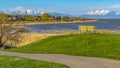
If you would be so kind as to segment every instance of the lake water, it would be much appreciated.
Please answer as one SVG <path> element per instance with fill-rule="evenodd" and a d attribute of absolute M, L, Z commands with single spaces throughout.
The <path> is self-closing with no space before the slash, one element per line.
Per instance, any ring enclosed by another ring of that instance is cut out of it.
<path fill-rule="evenodd" d="M 32 32 L 38 32 L 46 30 L 78 30 L 78 26 L 83 26 L 83 25 L 87 26 L 85 25 L 91 26 L 89 25 L 96 26 L 96 29 L 120 29 L 120 19 L 100 19 L 102 20 L 99 19 L 98 21 L 94 22 L 90 22 L 76 23 L 68 23 L 64 24 L 66 23 L 62 24 L 41 24 L 29 25 L 29 26 L 32 30 Z"/>

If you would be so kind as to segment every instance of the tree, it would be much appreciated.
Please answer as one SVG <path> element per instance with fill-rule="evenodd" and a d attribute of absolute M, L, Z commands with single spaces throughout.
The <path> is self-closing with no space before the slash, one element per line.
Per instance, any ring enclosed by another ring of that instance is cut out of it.
<path fill-rule="evenodd" d="M 64 16 L 63 18 L 62 16 L 62 21 L 70 21 L 70 17 L 66 16 Z"/>
<path fill-rule="evenodd" d="M 25 30 L 25 28 L 23 27 L 19 27 L 19 25 L 15 23 L 11 22 L 13 23 L 9 22 L 8 15 L 6 14 L 0 13 L 0 49 L 3 49 L 7 47 L 8 45 L 10 47 L 14 45 L 20 41 L 21 39 L 21 32 L 22 34 Z"/>
<path fill-rule="evenodd" d="M 3 22 L 8 21 L 8 15 L 1 12 L 0 13 L 0 22 Z"/>
<path fill-rule="evenodd" d="M 49 15 L 51 14 L 46 13 L 42 14 L 41 19 L 41 20 L 45 21 L 50 20 L 50 18 L 53 16 Z"/>

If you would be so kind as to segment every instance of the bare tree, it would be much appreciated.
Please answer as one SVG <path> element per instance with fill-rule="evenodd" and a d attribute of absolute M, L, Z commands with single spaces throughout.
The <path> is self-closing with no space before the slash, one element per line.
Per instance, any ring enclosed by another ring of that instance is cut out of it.
<path fill-rule="evenodd" d="M 13 22 L 9 22 L 8 17 L 8 15 L 1 13 L 0 14 L 0 49 L 2 49 L 6 48 L 6 46 L 12 47 L 10 46 L 15 46 L 16 44 L 17 43 L 21 41 L 21 33 L 24 33 L 25 32 L 25 28 L 23 27 L 19 27 L 21 26 L 17 23 Z"/>

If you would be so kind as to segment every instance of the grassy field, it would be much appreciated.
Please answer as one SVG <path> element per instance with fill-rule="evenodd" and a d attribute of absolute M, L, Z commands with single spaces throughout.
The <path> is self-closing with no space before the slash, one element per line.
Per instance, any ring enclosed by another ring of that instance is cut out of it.
<path fill-rule="evenodd" d="M 54 63 L 47 62 L 43 61 L 40 61 L 28 59 L 15 57 L 1 56 L 0 57 L 0 68 L 68 68 L 66 66 Z"/>
<path fill-rule="evenodd" d="M 104 58 L 119 59 L 120 61 L 120 35 L 104 34 L 96 34 L 86 35 L 82 35 L 78 34 L 74 35 L 70 34 L 72 35 L 68 35 L 56 36 L 44 39 L 40 41 L 35 42 L 22 47 L 8 50 L 9 51 L 17 52 L 32 53 L 46 53 L 63 54 L 72 55 L 81 56 L 98 57 Z"/>

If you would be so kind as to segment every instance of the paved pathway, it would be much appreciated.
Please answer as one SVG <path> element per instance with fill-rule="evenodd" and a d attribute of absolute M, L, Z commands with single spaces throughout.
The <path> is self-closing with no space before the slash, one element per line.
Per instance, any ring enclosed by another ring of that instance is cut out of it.
<path fill-rule="evenodd" d="M 22 53 L 8 52 L 4 52 L 0 51 L 0 55 L 15 56 L 29 58 L 31 59 L 42 60 L 46 61 L 59 63 L 64 64 L 70 67 L 71 68 L 120 68 L 120 61 L 114 60 L 97 58 L 87 57 L 73 56 L 66 55 L 56 54 L 28 54 Z"/>

